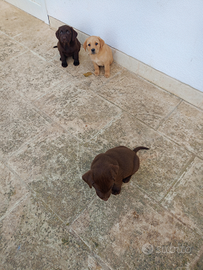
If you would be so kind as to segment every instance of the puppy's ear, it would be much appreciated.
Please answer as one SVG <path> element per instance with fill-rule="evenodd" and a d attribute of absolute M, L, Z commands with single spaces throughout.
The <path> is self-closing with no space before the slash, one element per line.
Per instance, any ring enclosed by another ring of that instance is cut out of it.
<path fill-rule="evenodd" d="M 100 48 L 102 48 L 103 47 L 105 43 L 104 40 L 102 40 L 99 36 L 98 38 L 100 42 Z"/>
<path fill-rule="evenodd" d="M 115 165 L 111 164 L 110 166 L 110 170 L 112 178 L 115 180 L 119 170 L 119 166 L 117 165 Z"/>
<path fill-rule="evenodd" d="M 59 29 L 58 29 L 55 34 L 58 40 L 59 40 Z"/>
<path fill-rule="evenodd" d="M 87 43 L 87 39 L 86 39 L 83 45 L 83 47 L 85 50 L 86 52 Z"/>
<path fill-rule="evenodd" d="M 71 26 L 72 36 L 72 41 L 76 41 L 75 40 L 78 34 Z"/>
<path fill-rule="evenodd" d="M 83 180 L 88 184 L 90 188 L 92 188 L 93 180 L 92 172 L 90 169 L 89 171 L 85 173 L 82 177 Z"/>

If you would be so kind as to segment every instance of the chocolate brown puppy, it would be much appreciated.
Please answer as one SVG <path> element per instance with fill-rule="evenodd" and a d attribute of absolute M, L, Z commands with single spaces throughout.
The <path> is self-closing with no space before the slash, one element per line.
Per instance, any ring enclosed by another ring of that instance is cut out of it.
<path fill-rule="evenodd" d="M 148 150 L 149 148 L 141 146 L 136 148 L 132 150 L 124 146 L 118 146 L 96 156 L 93 161 L 91 165 L 91 169 L 82 176 L 83 180 L 88 184 L 90 188 L 94 187 L 98 196 L 103 200 L 107 201 L 111 194 L 111 193 L 115 195 L 120 194 L 122 182 L 127 183 L 130 179 L 133 174 L 139 169 L 139 158 L 136 153 L 140 150 L 144 149 Z"/>
<path fill-rule="evenodd" d="M 58 49 L 61 57 L 60 60 L 62 61 L 62 65 L 63 67 L 67 67 L 68 65 L 66 60 L 67 58 L 72 56 L 73 60 L 74 58 L 74 63 L 72 63 L 76 66 L 79 65 L 79 53 L 81 45 L 77 38 L 77 32 L 71 27 L 67 25 L 62 25 L 64 26 L 59 27 L 55 34 L 56 34 L 57 39 L 59 40 L 57 44 Z"/>

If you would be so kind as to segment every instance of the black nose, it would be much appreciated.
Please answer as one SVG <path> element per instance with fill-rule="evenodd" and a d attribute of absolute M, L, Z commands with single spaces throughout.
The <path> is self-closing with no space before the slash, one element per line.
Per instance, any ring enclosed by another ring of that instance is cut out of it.
<path fill-rule="evenodd" d="M 91 50 L 92 53 L 95 53 L 95 49 L 93 47 Z"/>

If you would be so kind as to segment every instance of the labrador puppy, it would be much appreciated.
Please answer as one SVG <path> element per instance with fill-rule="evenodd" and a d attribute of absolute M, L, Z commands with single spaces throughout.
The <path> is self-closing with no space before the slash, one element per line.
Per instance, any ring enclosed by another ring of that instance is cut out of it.
<path fill-rule="evenodd" d="M 96 156 L 93 161 L 91 165 L 91 169 L 82 176 L 82 179 L 88 184 L 90 188 L 94 187 L 98 196 L 103 200 L 107 201 L 111 194 L 111 193 L 115 195 L 120 194 L 122 182 L 126 183 L 130 181 L 131 176 L 139 169 L 139 159 L 136 153 L 140 150 L 144 149 L 148 150 L 149 148 L 141 146 L 136 148 L 132 150 L 124 146 L 118 146 Z"/>
<path fill-rule="evenodd" d="M 59 27 L 55 34 L 56 34 L 57 39 L 59 40 L 57 46 L 61 57 L 60 60 L 62 61 L 62 65 L 63 67 L 67 67 L 68 65 L 66 60 L 67 58 L 72 56 L 73 60 L 74 58 L 74 63 L 72 63 L 76 66 L 79 65 L 79 53 L 81 45 L 77 38 L 77 32 L 71 27 L 67 25 L 62 25 L 64 26 Z"/>
<path fill-rule="evenodd" d="M 87 38 L 84 43 L 83 46 L 86 51 L 87 48 L 88 52 L 88 53 L 93 63 L 95 70 L 95 74 L 96 76 L 99 75 L 99 66 L 104 66 L 105 72 L 105 77 L 107 77 L 107 79 L 110 75 L 110 66 L 113 61 L 113 58 L 111 48 L 99 37 L 95 36 L 91 36 Z"/>

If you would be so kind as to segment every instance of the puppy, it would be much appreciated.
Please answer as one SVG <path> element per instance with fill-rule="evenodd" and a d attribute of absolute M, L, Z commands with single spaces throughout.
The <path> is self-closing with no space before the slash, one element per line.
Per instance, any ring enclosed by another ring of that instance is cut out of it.
<path fill-rule="evenodd" d="M 88 52 L 88 53 L 94 65 L 95 70 L 95 74 L 96 76 L 99 75 L 99 66 L 104 66 L 105 72 L 105 77 L 107 77 L 107 79 L 110 75 L 110 66 L 113 61 L 113 58 L 111 48 L 99 37 L 95 36 L 91 36 L 86 39 L 83 45 L 83 46 L 86 51 L 87 48 Z"/>
<path fill-rule="evenodd" d="M 57 44 L 58 49 L 61 57 L 60 60 L 62 61 L 62 65 L 63 67 L 67 67 L 68 65 L 66 59 L 71 56 L 74 60 L 74 63 L 72 63 L 76 66 L 79 65 L 79 53 L 81 45 L 77 38 L 77 32 L 71 27 L 67 25 L 62 25 L 64 26 L 59 27 L 55 34 L 56 34 L 57 39 L 59 40 Z"/>
<path fill-rule="evenodd" d="M 97 155 L 94 159 L 91 165 L 91 169 L 82 176 L 82 179 L 88 184 L 90 188 L 94 187 L 98 196 L 103 200 L 107 201 L 111 194 L 111 193 L 115 195 L 120 194 L 122 182 L 127 183 L 130 179 L 133 174 L 139 169 L 139 159 L 136 153 L 140 150 L 144 149 L 148 150 L 150 148 L 142 147 L 138 147 L 132 150 L 124 146 L 119 146 L 109 150 L 104 153 Z"/>

